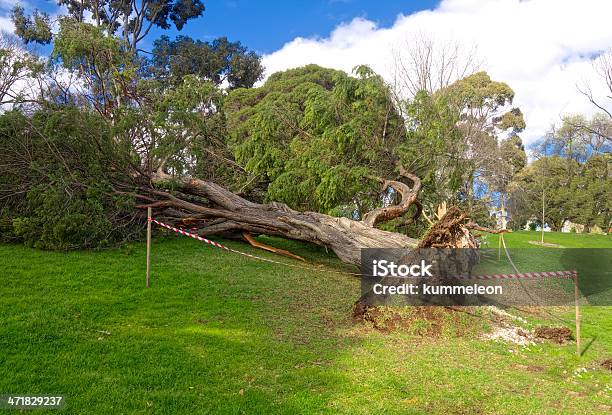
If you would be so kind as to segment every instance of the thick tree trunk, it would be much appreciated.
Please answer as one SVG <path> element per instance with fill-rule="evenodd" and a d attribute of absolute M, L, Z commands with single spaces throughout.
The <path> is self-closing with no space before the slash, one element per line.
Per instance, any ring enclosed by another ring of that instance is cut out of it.
<path fill-rule="evenodd" d="M 315 212 L 298 212 L 281 203 L 259 204 L 247 200 L 214 183 L 189 177 L 176 178 L 159 171 L 151 177 L 152 186 L 142 190 L 149 196 L 139 196 L 146 204 L 139 207 L 155 207 L 158 216 L 162 216 L 174 223 L 180 222 L 197 227 L 200 235 L 221 235 L 227 237 L 243 237 L 243 233 L 273 235 L 290 239 L 309 242 L 330 248 L 344 262 L 360 265 L 360 249 L 365 248 L 415 248 L 419 241 L 402 234 L 376 229 L 375 224 L 404 215 L 415 201 L 421 185 L 417 177 L 404 172 L 413 182 L 412 188 L 400 182 L 390 181 L 384 182 L 384 189 L 391 185 L 402 197 L 402 201 L 397 205 L 377 209 L 367 214 L 362 221 L 339 218 Z M 174 188 L 173 194 L 161 189 Z M 421 212 L 417 208 L 417 216 Z"/>

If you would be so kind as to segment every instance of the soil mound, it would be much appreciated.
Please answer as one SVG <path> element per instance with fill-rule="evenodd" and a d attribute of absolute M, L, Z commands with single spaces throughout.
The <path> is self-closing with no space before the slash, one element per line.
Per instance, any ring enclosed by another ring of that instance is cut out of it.
<path fill-rule="evenodd" d="M 566 327 L 547 327 L 543 326 L 541 327 L 536 327 L 534 330 L 534 338 L 539 339 L 550 340 L 558 344 L 564 344 L 572 340 L 572 333 L 570 329 Z"/>

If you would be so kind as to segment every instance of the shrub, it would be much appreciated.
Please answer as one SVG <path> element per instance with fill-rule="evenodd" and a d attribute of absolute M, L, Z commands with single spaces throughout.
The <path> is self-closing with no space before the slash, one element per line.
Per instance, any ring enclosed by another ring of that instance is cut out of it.
<path fill-rule="evenodd" d="M 136 235 L 139 229 L 138 222 L 132 220 L 135 216 L 132 198 L 114 193 L 111 183 L 126 172 L 121 167 L 123 156 L 117 153 L 110 131 L 105 122 L 93 114 L 68 108 L 50 112 L 40 111 L 29 117 L 17 112 L 10 112 L 0 116 L 0 164 L 7 167 L 0 172 L 0 191 L 3 197 L 0 207 L 0 239 L 7 241 L 20 240 L 33 247 L 47 249 L 65 249 L 101 247 L 121 242 Z"/>

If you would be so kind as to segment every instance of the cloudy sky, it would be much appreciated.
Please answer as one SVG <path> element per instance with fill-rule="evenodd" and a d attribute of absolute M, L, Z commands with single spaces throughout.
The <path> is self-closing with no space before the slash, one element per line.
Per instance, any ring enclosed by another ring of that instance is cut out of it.
<path fill-rule="evenodd" d="M 612 46 L 612 27 L 609 20 L 612 15 L 612 1 L 598 0 L 567 1 L 553 0 L 443 0 L 435 8 L 409 13 L 400 13 L 392 24 L 384 26 L 366 18 L 358 17 L 339 25 L 325 37 L 300 37 L 284 44 L 282 48 L 264 56 L 264 63 L 269 73 L 306 64 L 311 62 L 348 71 L 357 64 L 367 63 L 391 81 L 393 72 L 393 50 L 401 50 L 408 41 L 423 33 L 433 36 L 438 42 L 459 42 L 469 49 L 475 45 L 484 67 L 493 79 L 507 82 L 515 91 L 515 104 L 525 112 L 527 128 L 522 135 L 526 143 L 532 143 L 543 135 L 552 123 L 559 121 L 561 114 L 575 112 L 590 114 L 595 110 L 577 90 L 577 85 L 589 84 L 600 96 L 605 93 L 604 86 L 593 69 L 591 61 L 604 50 Z"/>
<path fill-rule="evenodd" d="M 211 0 L 205 2 L 207 10 L 203 17 L 189 24 L 183 33 L 205 40 L 227 35 L 231 40 L 238 40 L 262 54 L 268 73 L 312 63 L 349 71 L 358 64 L 367 64 L 388 79 L 392 80 L 394 51 L 406 50 L 405 44 L 418 35 L 426 35 L 441 43 L 450 41 L 461 43 L 467 50 L 476 46 L 479 59 L 492 78 L 508 83 L 515 90 L 515 104 L 522 109 L 526 117 L 527 129 L 522 135 L 526 143 L 532 143 L 543 135 L 552 123 L 558 122 L 562 114 L 576 112 L 591 114 L 595 110 L 578 91 L 576 86 L 589 84 L 599 96 L 605 93 L 604 86 L 593 70 L 591 63 L 601 52 L 612 46 L 612 0 L 445 0 L 438 2 L 431 0 L 412 1 L 386 0 L 313 0 L 306 2 L 281 1 Z M 10 21 L 6 18 L 10 7 L 17 0 L 0 0 L 0 28 L 11 31 Z M 58 12 L 54 1 L 28 0 L 26 8 L 38 7 L 52 14 Z"/>

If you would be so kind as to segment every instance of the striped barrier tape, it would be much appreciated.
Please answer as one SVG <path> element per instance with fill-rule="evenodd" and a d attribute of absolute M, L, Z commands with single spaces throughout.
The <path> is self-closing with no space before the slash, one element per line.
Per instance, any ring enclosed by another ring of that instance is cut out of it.
<path fill-rule="evenodd" d="M 220 244 L 216 242 L 200 236 L 161 222 L 151 218 L 150 221 L 162 227 L 180 234 L 200 241 L 222 249 L 254 259 L 285 266 L 308 270 L 315 271 L 322 271 L 318 268 L 311 268 L 277 261 L 257 256 L 233 249 Z M 334 273 L 360 276 L 362 274 L 329 270 L 325 270 Z"/>
<path fill-rule="evenodd" d="M 308 267 L 286 263 L 265 258 L 250 254 L 230 248 L 216 242 L 200 236 L 150 218 L 150 221 L 162 227 L 185 236 L 187 236 L 218 248 L 232 252 L 250 258 L 280 265 L 311 271 L 323 271 L 339 274 L 357 276 L 361 277 L 362 273 L 355 273 Z M 517 279 L 540 278 L 573 278 L 577 276 L 577 271 L 572 270 L 566 271 L 535 272 L 529 273 L 503 274 L 475 275 L 463 276 L 458 278 L 471 279 L 487 280 L 500 279 Z"/>
<path fill-rule="evenodd" d="M 149 219 L 154 223 L 160 226 L 173 231 L 180 234 L 191 237 L 198 240 L 214 246 L 221 249 L 230 250 L 229 248 L 216 242 L 209 240 L 198 235 L 187 232 L 179 228 L 174 227 L 158 221 L 154 219 Z"/>
<path fill-rule="evenodd" d="M 537 278 L 572 278 L 577 275 L 577 271 L 573 270 L 567 271 L 538 272 L 527 273 L 507 274 L 476 275 L 469 277 L 475 279 L 514 279 Z"/>

